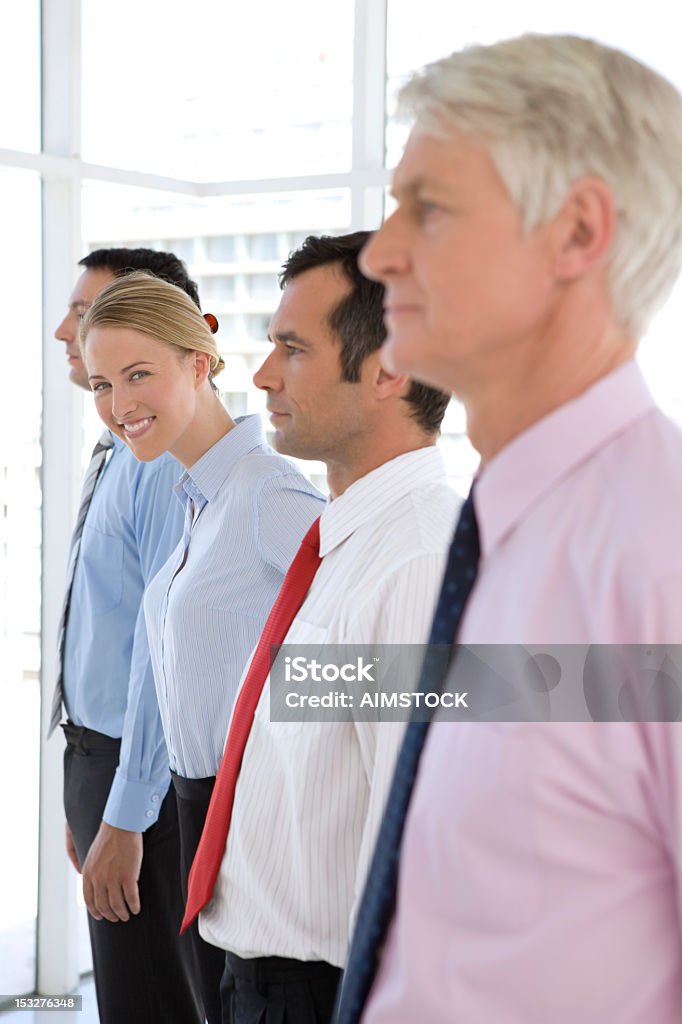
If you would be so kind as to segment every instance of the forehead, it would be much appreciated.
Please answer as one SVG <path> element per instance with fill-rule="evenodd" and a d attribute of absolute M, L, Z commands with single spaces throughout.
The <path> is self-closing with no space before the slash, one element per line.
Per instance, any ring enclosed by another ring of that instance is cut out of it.
<path fill-rule="evenodd" d="M 487 187 L 503 187 L 489 151 L 481 141 L 463 134 L 436 137 L 415 126 L 410 133 L 402 156 L 393 175 L 392 189 L 397 198 L 429 188 L 445 191 L 468 188 L 477 190 Z"/>
<path fill-rule="evenodd" d="M 173 347 L 134 329 L 104 325 L 96 325 L 89 331 L 85 341 L 84 352 L 87 357 L 88 367 L 91 373 L 97 373 L 99 367 L 106 368 L 109 372 L 138 360 L 157 362 L 164 360 L 170 353 Z"/>
<path fill-rule="evenodd" d="M 340 302 L 351 290 L 351 286 L 340 267 L 332 264 L 305 271 L 293 278 L 285 287 L 278 307 L 272 318 L 270 327 L 272 335 L 295 332 L 305 339 L 313 341 L 318 337 L 325 337 L 329 340 L 335 340 L 329 324 L 330 315 Z"/>
<path fill-rule="evenodd" d="M 74 287 L 69 300 L 69 305 L 91 304 L 102 289 L 108 284 L 116 280 L 113 272 L 107 268 L 85 269 L 78 279 Z"/>

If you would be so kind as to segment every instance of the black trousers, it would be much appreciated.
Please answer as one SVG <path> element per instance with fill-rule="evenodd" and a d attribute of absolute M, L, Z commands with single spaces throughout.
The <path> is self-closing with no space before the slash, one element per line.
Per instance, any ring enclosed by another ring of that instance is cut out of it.
<path fill-rule="evenodd" d="M 200 779 L 187 779 L 172 773 L 177 803 L 180 838 L 180 860 L 183 897 L 186 901 L 188 876 L 202 832 L 212 792 L 215 782 L 215 777 Z M 225 952 L 201 939 L 196 920 L 185 933 L 192 945 L 196 974 L 200 981 L 204 1012 L 209 1024 L 221 1024 L 221 1009 L 220 986 L 225 964 Z"/>
<path fill-rule="evenodd" d="M 97 921 L 88 914 L 100 1024 L 201 1024 L 203 1020 L 192 965 L 190 943 L 178 934 L 183 912 L 179 866 L 179 841 L 175 792 L 170 786 L 156 823 L 143 833 L 144 852 L 139 882 L 141 911 L 126 922 Z M 64 801 L 67 821 L 71 829 L 81 865 L 98 831 L 119 758 L 120 741 L 90 730 L 68 724 L 64 727 L 67 743 L 64 759 Z"/>
<path fill-rule="evenodd" d="M 243 959 L 228 951 L 221 989 L 223 1008 L 223 1024 L 329 1024 L 332 1018 L 337 988 L 341 977 L 341 969 L 324 962 L 306 962 L 277 957 Z"/>

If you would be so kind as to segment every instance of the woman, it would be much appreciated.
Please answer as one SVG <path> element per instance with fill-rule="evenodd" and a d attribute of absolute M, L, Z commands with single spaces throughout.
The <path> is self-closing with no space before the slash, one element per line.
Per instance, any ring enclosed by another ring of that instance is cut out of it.
<path fill-rule="evenodd" d="M 322 512 L 323 498 L 293 465 L 266 445 L 258 415 L 232 419 L 220 400 L 212 378 L 224 368 L 209 324 L 189 297 L 173 285 L 141 272 L 117 280 L 102 291 L 84 317 L 80 333 L 83 355 L 99 415 L 112 432 L 125 441 L 138 459 L 149 462 L 168 450 L 186 469 L 175 492 L 186 510 L 183 540 L 147 589 L 144 605 L 155 680 L 178 806 L 182 852 L 181 874 L 184 887 L 200 835 L 224 744 L 230 712 L 243 667 L 257 641 L 287 569 L 312 521 Z M 220 1021 L 220 982 L 225 954 L 202 941 L 194 924 L 191 935 L 199 969 L 208 1024 Z"/>

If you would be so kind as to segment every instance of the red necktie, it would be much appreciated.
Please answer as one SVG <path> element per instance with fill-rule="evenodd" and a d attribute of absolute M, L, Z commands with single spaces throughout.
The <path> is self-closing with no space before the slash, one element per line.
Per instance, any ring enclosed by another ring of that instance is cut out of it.
<path fill-rule="evenodd" d="M 271 646 L 282 643 L 296 614 L 304 600 L 321 561 L 319 554 L 319 517 L 310 527 L 285 577 L 281 589 L 265 625 L 246 677 L 237 699 L 222 760 L 216 780 L 202 834 L 189 875 L 187 904 L 181 928 L 182 934 L 211 899 L 225 848 L 230 824 L 236 786 L 244 751 L 252 725 L 254 714 L 271 667 Z"/>

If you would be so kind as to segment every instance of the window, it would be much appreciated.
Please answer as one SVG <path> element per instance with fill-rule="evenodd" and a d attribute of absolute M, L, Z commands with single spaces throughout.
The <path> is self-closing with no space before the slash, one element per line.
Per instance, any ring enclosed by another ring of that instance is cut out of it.
<path fill-rule="evenodd" d="M 239 7 L 210 0 L 194 0 L 190 17 L 182 0 L 118 0 L 114 15 L 97 0 L 83 0 L 83 154 L 88 161 L 200 181 L 223 181 L 350 170 L 353 55 L 353 3 L 322 4 L 317 0 L 298 0 L 292 5 L 259 0 Z"/>
<path fill-rule="evenodd" d="M 7 349 L 4 373 L 0 377 L 0 504 L 5 512 L 0 521 L 0 681 L 3 712 L 0 722 L 0 801 L 6 826 L 0 871 L 0 993 L 32 992 L 35 982 L 38 838 L 38 784 L 40 725 L 40 674 L 41 494 L 40 488 L 41 360 L 41 204 L 39 176 L 31 171 L 0 169 L 0 221 L 3 225 L 3 245 L 0 249 L 0 276 L 12 301 L 5 304 L 3 330 Z"/>
<path fill-rule="evenodd" d="M 10 15 L 8 10 L 4 11 L 3 27 L 0 33 L 0 94 L 3 98 L 0 108 L 0 147 L 37 153 L 40 146 L 40 3 L 36 0 L 22 0 L 21 4 L 12 5 L 10 30 L 8 23 Z"/>

